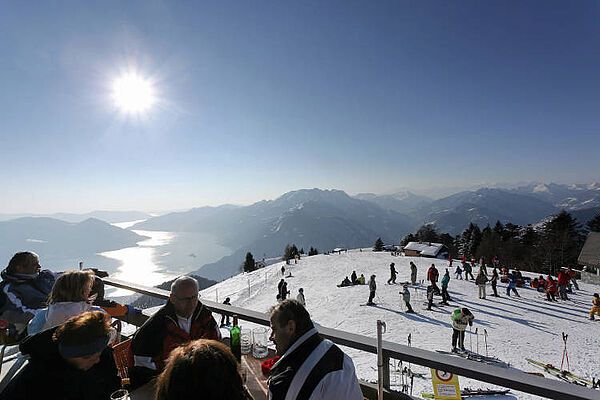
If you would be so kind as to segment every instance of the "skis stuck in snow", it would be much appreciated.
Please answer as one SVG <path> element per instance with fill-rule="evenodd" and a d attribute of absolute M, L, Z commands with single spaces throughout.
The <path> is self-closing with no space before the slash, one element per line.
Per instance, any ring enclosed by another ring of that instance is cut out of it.
<path fill-rule="evenodd" d="M 461 390 L 461 397 L 487 396 L 503 396 L 509 393 L 509 389 L 500 390 L 488 389 L 474 389 L 466 388 Z M 433 393 L 422 392 L 421 395 L 424 398 L 431 399 L 435 398 Z"/>

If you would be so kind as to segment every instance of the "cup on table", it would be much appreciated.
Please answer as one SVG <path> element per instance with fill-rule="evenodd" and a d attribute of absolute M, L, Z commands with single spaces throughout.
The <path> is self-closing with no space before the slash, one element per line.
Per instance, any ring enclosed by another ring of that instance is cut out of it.
<path fill-rule="evenodd" d="M 252 350 L 252 335 L 250 331 L 242 331 L 241 336 L 241 354 L 249 354 Z"/>
<path fill-rule="evenodd" d="M 267 357 L 268 353 L 267 341 L 268 341 L 267 329 L 263 327 L 259 327 L 252 330 L 253 338 L 253 342 L 254 340 L 252 354 L 255 358 L 263 358 Z"/>
<path fill-rule="evenodd" d="M 110 400 L 129 400 L 129 394 L 127 390 L 123 389 L 118 389 L 120 390 L 117 390 L 110 395 Z"/>

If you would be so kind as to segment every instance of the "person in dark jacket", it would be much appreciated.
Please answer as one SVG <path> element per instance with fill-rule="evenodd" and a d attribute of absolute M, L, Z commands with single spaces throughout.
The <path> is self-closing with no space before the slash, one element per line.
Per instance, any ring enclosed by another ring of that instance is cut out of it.
<path fill-rule="evenodd" d="M 472 265 L 468 262 L 463 262 L 463 270 L 465 273 L 465 280 L 469 280 L 469 276 L 471 277 L 470 279 L 475 280 L 475 279 L 472 273 Z"/>
<path fill-rule="evenodd" d="M 6 388 L 0 395 L 0 400 L 29 400 L 34 399 L 57 400 L 107 400 L 111 393 L 120 388 L 121 380 L 117 373 L 112 348 L 107 346 L 111 337 L 110 317 L 102 311 L 90 311 L 71 318 L 63 325 L 43 331 L 36 335 L 27 337 L 19 346 L 21 353 L 30 357 L 28 364 L 12 379 Z"/>
<path fill-rule="evenodd" d="M 270 370 L 270 377 L 268 383 L 268 399 L 273 400 L 296 399 L 327 400 L 363 400 L 363 396 L 356 376 L 352 359 L 348 356 L 337 346 L 330 341 L 322 338 L 314 326 L 306 309 L 297 300 L 286 300 L 270 309 L 270 323 L 272 330 L 270 339 L 275 345 L 277 353 L 280 357 Z"/>
<path fill-rule="evenodd" d="M 415 264 L 411 261 L 410 263 L 411 277 L 411 283 L 412 285 L 416 285 L 417 275 L 417 268 Z"/>
<path fill-rule="evenodd" d="M 351 283 L 354 285 L 358 284 L 357 275 L 355 271 L 353 271 L 351 275 Z"/>
<path fill-rule="evenodd" d="M 430 282 L 436 295 L 440 295 L 440 290 L 436 283 L 438 280 L 439 276 L 439 272 L 435 266 L 435 264 L 432 264 L 430 268 L 428 269 L 427 278 Z"/>
<path fill-rule="evenodd" d="M 450 297 L 448 291 L 448 286 L 450 281 L 450 277 L 448 268 L 446 268 L 445 273 L 441 281 L 442 293 L 442 300 L 441 304 L 447 305 L 450 300 Z"/>
<path fill-rule="evenodd" d="M 492 296 L 496 297 L 500 297 L 497 292 L 497 284 L 499 277 L 498 271 L 495 267 L 492 272 L 492 276 L 490 280 L 491 280 L 491 285 L 493 292 Z"/>
<path fill-rule="evenodd" d="M 198 299 L 198 285 L 196 280 L 190 277 L 182 276 L 173 282 L 168 303 L 149 319 L 144 324 L 135 334 L 131 343 L 131 347 L 134 358 L 134 366 L 130 370 L 131 386 L 136 388 L 146 383 L 161 372 L 171 351 L 176 347 L 192 340 L 203 338 L 216 340 L 221 338 L 220 331 L 212 314 Z"/>
<path fill-rule="evenodd" d="M 370 293 L 367 305 L 374 305 L 373 300 L 376 294 L 376 280 L 375 282 L 376 275 L 372 274 L 369 281 L 369 287 Z"/>
<path fill-rule="evenodd" d="M 226 326 L 230 325 L 230 318 L 228 314 L 222 314 L 221 316 L 220 327 Z M 231 305 L 229 296 L 224 300 L 223 304 L 226 305 Z"/>
<path fill-rule="evenodd" d="M 390 265 L 390 277 L 387 282 L 389 284 L 393 283 L 394 284 L 396 283 L 397 271 L 395 268 L 395 263 L 392 262 Z"/>

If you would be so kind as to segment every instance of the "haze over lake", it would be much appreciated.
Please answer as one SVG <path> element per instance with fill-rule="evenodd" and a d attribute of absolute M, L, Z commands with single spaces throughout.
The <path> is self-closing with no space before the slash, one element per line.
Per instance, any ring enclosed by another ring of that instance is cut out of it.
<path fill-rule="evenodd" d="M 123 280 L 149 286 L 153 286 L 187 273 L 197 270 L 205 264 L 214 262 L 232 253 L 232 250 L 219 244 L 214 236 L 205 233 L 189 232 L 172 232 L 137 230 L 132 230 L 137 234 L 151 238 L 140 242 L 134 247 L 129 247 L 113 251 L 105 252 L 98 254 L 107 260 L 106 264 L 111 266 L 108 270 L 112 277 Z M 121 228 L 126 228 L 140 221 L 132 221 L 112 224 Z M 126 291 L 110 292 L 111 295 L 123 295 Z M 118 266 L 114 266 L 115 260 Z"/>

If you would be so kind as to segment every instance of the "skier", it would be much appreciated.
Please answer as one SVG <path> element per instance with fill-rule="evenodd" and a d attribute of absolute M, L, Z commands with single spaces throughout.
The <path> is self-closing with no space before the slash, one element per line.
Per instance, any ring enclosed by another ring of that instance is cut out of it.
<path fill-rule="evenodd" d="M 590 311 L 590 320 L 594 320 L 594 313 L 596 313 L 600 318 L 600 296 L 598 293 L 594 293 L 593 304 L 593 305 Z"/>
<path fill-rule="evenodd" d="M 469 280 L 469 275 L 473 281 L 474 280 L 475 280 L 474 276 L 472 274 L 472 267 L 470 263 L 468 262 L 464 262 L 463 265 L 463 269 L 465 273 L 465 280 Z"/>
<path fill-rule="evenodd" d="M 434 292 L 435 290 L 432 284 L 427 287 L 427 295 L 428 305 L 427 310 L 432 310 L 433 300 Z"/>
<path fill-rule="evenodd" d="M 497 284 L 499 277 L 498 272 L 496 268 L 494 268 L 492 272 L 491 283 L 492 289 L 494 293 L 492 295 L 495 297 L 500 297 L 497 292 Z"/>
<path fill-rule="evenodd" d="M 376 275 L 372 274 L 374 275 L 371 275 L 369 283 L 369 288 L 370 292 L 369 299 L 367 303 L 367 305 L 372 305 L 374 304 L 372 300 L 374 299 L 376 292 L 376 283 L 375 281 Z"/>
<path fill-rule="evenodd" d="M 479 298 L 481 299 L 485 299 L 486 297 L 486 283 L 488 280 L 482 268 L 480 268 L 480 269 L 477 276 L 475 280 L 475 284 L 478 286 Z"/>
<path fill-rule="evenodd" d="M 457 264 L 455 271 L 455 279 L 459 279 L 462 280 L 462 274 L 463 270 L 459 267 L 461 266 Z"/>
<path fill-rule="evenodd" d="M 403 287 L 403 291 L 398 293 L 402 294 L 403 299 L 407 308 L 407 313 L 414 313 L 414 311 L 411 306 L 410 301 L 410 294 L 408 286 L 408 284 L 404 284 Z"/>
<path fill-rule="evenodd" d="M 357 276 L 355 271 L 353 271 L 351 275 L 351 281 L 353 285 L 358 284 L 357 280 Z"/>
<path fill-rule="evenodd" d="M 442 293 L 442 300 L 441 304 L 443 304 L 447 305 L 450 300 L 450 297 L 448 293 L 448 286 L 450 279 L 449 271 L 446 267 L 445 273 L 441 281 Z"/>
<path fill-rule="evenodd" d="M 567 293 L 567 286 L 569 282 L 570 278 L 568 274 L 562 269 L 561 269 L 558 274 L 558 289 L 559 297 L 563 300 L 568 300 Z"/>
<path fill-rule="evenodd" d="M 299 292 L 296 299 L 299 302 L 304 306 L 306 306 L 305 296 L 304 295 L 303 288 L 299 288 L 298 292 Z"/>
<path fill-rule="evenodd" d="M 285 282 L 286 281 L 282 278 L 278 284 L 278 293 L 277 298 L 280 302 L 282 300 L 281 297 L 282 287 Z"/>
<path fill-rule="evenodd" d="M 567 271 L 568 276 L 569 274 L 571 284 L 572 284 L 575 289 L 575 290 L 579 290 L 579 287 L 576 281 L 576 275 L 577 274 L 570 266 Z"/>
<path fill-rule="evenodd" d="M 286 300 L 288 294 L 290 294 L 290 293 L 287 289 L 287 282 L 284 281 L 281 288 L 281 292 L 280 294 L 282 302 L 284 300 Z"/>
<path fill-rule="evenodd" d="M 516 289 L 518 278 L 516 271 L 514 271 L 508 275 L 509 279 L 509 283 L 506 289 L 506 293 L 510 298 L 510 291 L 512 290 L 517 297 L 520 297 Z"/>
<path fill-rule="evenodd" d="M 553 280 L 551 276 L 548 276 L 546 291 L 547 299 L 549 301 L 557 301 L 555 296 L 556 296 L 558 290 L 556 281 Z"/>
<path fill-rule="evenodd" d="M 396 282 L 397 271 L 396 271 L 394 262 L 393 261 L 390 265 L 390 277 L 387 282 L 388 284 L 392 283 L 395 284 Z"/>
<path fill-rule="evenodd" d="M 230 320 L 229 315 L 223 314 L 222 315 L 220 325 L 222 327 L 226 325 L 228 326 L 230 324 Z M 230 299 L 228 296 L 223 303 L 225 305 L 230 305 Z"/>
<path fill-rule="evenodd" d="M 416 284 L 417 274 L 417 268 L 415 264 L 411 261 L 410 263 L 411 277 L 411 281 L 412 285 L 414 285 Z"/>
<path fill-rule="evenodd" d="M 538 292 L 540 292 L 544 293 L 547 285 L 548 283 L 542 275 L 540 275 L 538 279 L 539 286 L 537 289 Z"/>
<path fill-rule="evenodd" d="M 454 311 L 451 316 L 453 330 L 452 341 L 452 350 L 453 352 L 457 350 L 457 342 L 458 340 L 458 345 L 461 350 L 465 351 L 464 342 L 465 331 L 467 325 L 472 326 L 474 318 L 473 314 L 466 308 L 461 308 Z"/>
<path fill-rule="evenodd" d="M 281 275 L 284 276 L 285 274 L 285 268 L 282 264 L 281 271 Z"/>
<path fill-rule="evenodd" d="M 436 295 L 440 295 L 440 290 L 436 283 L 438 279 L 439 275 L 439 273 L 437 269 L 433 263 L 430 268 L 428 270 L 427 277 L 433 287 L 433 289 Z"/>

